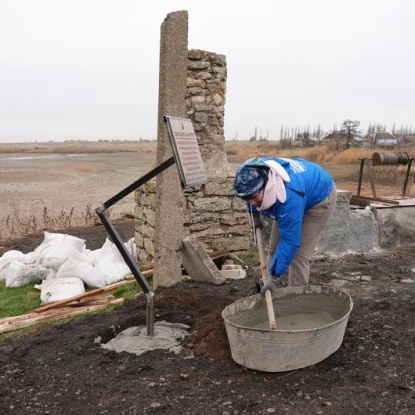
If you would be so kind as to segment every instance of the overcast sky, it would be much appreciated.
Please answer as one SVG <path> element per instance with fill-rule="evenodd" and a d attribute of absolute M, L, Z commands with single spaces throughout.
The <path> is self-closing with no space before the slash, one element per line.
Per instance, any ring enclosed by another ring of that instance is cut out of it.
<path fill-rule="evenodd" d="M 76 139 L 155 139 L 157 129 L 158 78 L 160 27 L 168 13 L 181 10 L 189 11 L 188 49 L 200 49 L 225 54 L 228 66 L 227 99 L 225 110 L 225 135 L 227 139 L 247 139 L 256 130 L 272 139 L 279 139 L 281 126 L 315 126 L 320 123 L 324 130 L 330 130 L 347 118 L 360 120 L 364 129 L 371 123 L 415 125 L 415 23 L 415 0 L 303 0 L 211 1 L 159 0 L 154 1 L 124 0 L 0 0 L 0 142 L 40 141 Z"/>

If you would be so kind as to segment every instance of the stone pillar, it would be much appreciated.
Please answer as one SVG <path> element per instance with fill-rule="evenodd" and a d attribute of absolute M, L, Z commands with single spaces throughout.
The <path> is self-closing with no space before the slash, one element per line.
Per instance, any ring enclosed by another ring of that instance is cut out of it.
<path fill-rule="evenodd" d="M 158 166 L 173 154 L 163 116 L 167 115 L 186 118 L 187 66 L 188 58 L 187 44 L 188 40 L 188 11 L 179 11 L 168 14 L 161 26 L 159 77 L 158 133 L 157 158 Z M 157 176 L 156 193 L 156 207 L 155 250 L 153 284 L 153 290 L 159 286 L 168 286 L 180 281 L 181 277 L 182 256 L 180 251 L 184 234 L 183 225 L 183 217 L 184 199 L 176 166 L 173 166 Z"/>
<path fill-rule="evenodd" d="M 224 119 L 226 96 L 227 64 L 225 55 L 199 50 L 190 50 L 188 54 L 187 81 L 187 117 L 192 120 L 205 168 L 208 181 L 220 179 L 221 183 L 226 178 L 232 175 L 226 155 L 224 131 Z"/>

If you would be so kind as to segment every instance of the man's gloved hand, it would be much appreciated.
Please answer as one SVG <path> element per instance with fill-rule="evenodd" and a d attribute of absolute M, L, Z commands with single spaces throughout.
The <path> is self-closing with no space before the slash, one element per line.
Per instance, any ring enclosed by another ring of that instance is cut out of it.
<path fill-rule="evenodd" d="M 258 229 L 256 228 L 263 229 L 263 225 L 262 221 L 260 217 L 260 213 L 256 212 L 253 212 L 252 216 L 253 218 L 253 224 L 254 230 Z"/>
<path fill-rule="evenodd" d="M 272 292 L 274 292 L 276 288 L 276 286 L 278 279 L 281 276 L 269 276 L 262 288 L 261 291 L 261 293 L 265 293 L 268 289 L 269 290 Z"/>

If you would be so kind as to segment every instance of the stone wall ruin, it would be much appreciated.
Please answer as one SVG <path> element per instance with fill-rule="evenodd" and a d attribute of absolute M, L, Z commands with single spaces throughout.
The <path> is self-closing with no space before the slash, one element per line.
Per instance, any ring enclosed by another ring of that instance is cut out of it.
<path fill-rule="evenodd" d="M 186 117 L 192 121 L 198 142 L 208 181 L 205 185 L 183 191 L 185 200 L 183 219 L 185 231 L 196 237 L 207 252 L 225 249 L 231 252 L 243 251 L 250 247 L 251 236 L 248 216 L 245 211 L 245 204 L 233 195 L 233 176 L 228 163 L 225 148 L 224 125 L 224 108 L 226 100 L 226 86 L 227 72 L 226 59 L 224 55 L 198 50 L 188 50 L 187 78 Z M 144 264 L 153 262 L 156 218 L 156 178 L 135 191 L 135 237 L 139 263 Z"/>

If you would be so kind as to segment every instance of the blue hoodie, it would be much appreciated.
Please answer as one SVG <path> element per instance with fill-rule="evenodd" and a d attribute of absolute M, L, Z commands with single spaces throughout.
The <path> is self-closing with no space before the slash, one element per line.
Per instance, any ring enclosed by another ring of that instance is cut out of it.
<path fill-rule="evenodd" d="M 330 175 L 317 164 L 298 158 L 276 158 L 265 157 L 254 159 L 264 161 L 269 160 L 273 160 L 279 163 L 287 172 L 291 181 L 285 184 L 287 196 L 285 204 L 278 201 L 268 209 L 260 212 L 260 213 L 277 221 L 277 225 L 280 233 L 280 240 L 273 258 L 270 265 L 270 274 L 276 276 L 280 276 L 286 272 L 301 244 L 302 226 L 304 215 L 307 210 L 321 202 L 329 195 L 333 187 L 334 183 Z M 256 207 L 252 206 L 254 212 Z"/>

